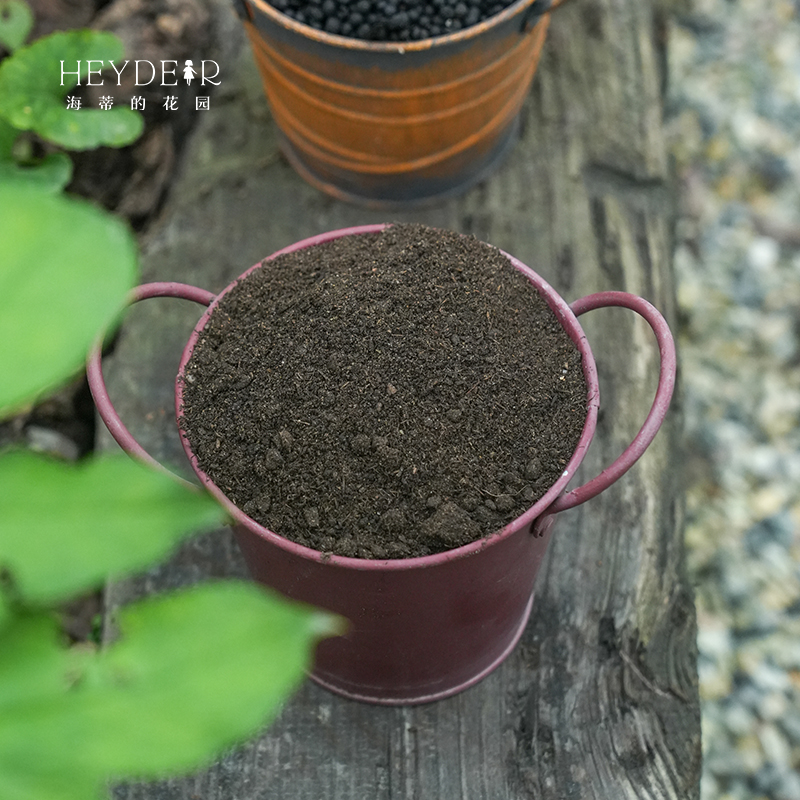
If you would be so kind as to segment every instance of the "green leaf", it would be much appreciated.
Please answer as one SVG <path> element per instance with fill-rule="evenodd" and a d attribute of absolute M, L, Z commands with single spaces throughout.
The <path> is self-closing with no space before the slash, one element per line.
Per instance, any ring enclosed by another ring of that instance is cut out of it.
<path fill-rule="evenodd" d="M 108 779 L 163 777 L 198 767 L 234 744 L 252 736 L 274 716 L 286 696 L 299 684 L 317 638 L 338 632 L 335 618 L 273 597 L 251 583 L 223 582 L 188 589 L 165 598 L 152 598 L 124 610 L 120 618 L 123 639 L 102 653 L 66 653 L 57 647 L 52 629 L 43 618 L 22 619 L 0 635 L 0 797 L 40 800 L 82 800 L 97 795 Z"/>
<path fill-rule="evenodd" d="M 45 391 L 54 388 L 81 368 L 88 350 L 99 331 L 113 322 L 127 293 L 135 283 L 137 272 L 137 248 L 131 232 L 119 220 L 85 202 L 19 185 L 9 184 L 0 186 L 0 296 L 3 300 L 0 314 L 0 417 Z"/>
<path fill-rule="evenodd" d="M 10 161 L 0 160 L 0 185 L 18 182 L 26 186 L 32 186 L 48 192 L 58 192 L 66 187 L 72 177 L 72 160 L 64 153 L 50 153 L 37 164 L 23 166 Z"/>
<path fill-rule="evenodd" d="M 32 452 L 8 452 L 0 457 L 0 565 L 11 574 L 16 591 L 28 602 L 48 604 L 99 586 L 108 576 L 134 572 L 166 556 L 180 539 L 192 531 L 216 527 L 226 519 L 223 509 L 207 494 L 190 490 L 169 477 L 141 465 L 123 455 L 101 457 L 75 465 L 56 461 Z"/>
<path fill-rule="evenodd" d="M 34 21 L 33 14 L 28 4 L 19 0 L 0 0 L 0 44 L 12 53 L 23 44 L 32 29 Z"/>
<path fill-rule="evenodd" d="M 19 135 L 19 131 L 1 117 L 0 118 L 0 162 L 12 159 L 12 155 L 14 144 Z"/>
<path fill-rule="evenodd" d="M 0 186 L 15 181 L 22 181 L 24 185 L 32 185 L 48 191 L 60 191 L 68 184 L 72 174 L 72 161 L 65 153 L 50 153 L 37 163 L 31 164 L 21 164 L 15 159 L 14 146 L 21 133 L 0 117 Z"/>
<path fill-rule="evenodd" d="M 2 589 L 2 585 L 0 582 L 0 634 L 2 633 L 2 629 L 11 618 L 11 610 L 9 606 L 8 601 Z"/>
<path fill-rule="evenodd" d="M 67 687 L 67 662 L 58 641 L 58 632 L 55 620 L 52 616 L 39 613 L 21 617 L 16 617 L 0 635 L 0 700 L 0 719 L 17 708 L 36 702 L 57 698 Z"/>
<path fill-rule="evenodd" d="M 125 610 L 120 620 L 123 640 L 101 656 L 97 671 L 92 677 L 95 703 L 89 713 L 97 730 L 113 730 L 113 719 L 128 718 L 132 723 L 127 730 L 117 729 L 115 737 L 96 737 L 94 758 L 106 764 L 110 773 L 148 778 L 196 767 L 221 748 L 227 748 L 253 734 L 273 718 L 287 694 L 296 688 L 311 660 L 311 646 L 318 637 L 342 631 L 337 617 L 277 598 L 251 582 L 222 582 L 198 587 L 164 598 L 151 599 Z"/>
<path fill-rule="evenodd" d="M 15 619 L 0 632 L 0 797 L 28 800 L 62 797 L 61 783 L 68 780 L 72 798 L 90 798 L 97 795 L 97 772 L 87 765 L 76 746 L 86 735 L 87 724 L 76 711 L 70 691 L 71 661 L 65 649 L 59 645 L 56 625 L 51 618 L 42 614 Z M 36 758 L 40 753 L 47 759 L 37 765 Z"/>
<path fill-rule="evenodd" d="M 140 113 L 123 106 L 107 109 L 67 109 L 65 96 L 76 84 L 88 80 L 88 61 L 120 64 L 124 48 L 118 37 L 106 32 L 76 30 L 51 34 L 17 51 L 0 65 L 0 114 L 20 130 L 35 130 L 42 137 L 72 150 L 91 149 L 101 145 L 122 146 L 133 142 L 142 133 L 143 123 Z M 90 80 L 96 85 L 114 84 L 95 73 L 101 67 L 96 62 Z"/>

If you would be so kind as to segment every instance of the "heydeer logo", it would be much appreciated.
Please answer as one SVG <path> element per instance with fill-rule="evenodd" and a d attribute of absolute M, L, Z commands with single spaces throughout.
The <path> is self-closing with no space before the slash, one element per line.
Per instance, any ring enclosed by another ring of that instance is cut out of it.
<path fill-rule="evenodd" d="M 207 58 L 196 63 L 187 58 L 181 67 L 179 60 L 161 60 L 155 63 L 149 60 L 127 60 L 119 65 L 112 60 L 77 60 L 69 64 L 61 59 L 61 86 L 65 86 L 65 78 L 70 85 L 99 87 L 122 85 L 123 76 L 132 77 L 136 87 L 156 85 L 166 89 L 184 84 L 190 85 L 194 82 L 201 89 L 207 85 L 220 86 L 220 65 L 215 61 Z M 178 110 L 178 97 L 166 94 L 163 99 L 163 106 L 168 110 Z M 129 100 L 132 110 L 144 111 L 146 100 L 141 96 L 134 96 Z M 208 110 L 210 106 L 209 96 L 196 96 L 195 101 L 195 110 Z M 99 98 L 99 109 L 108 110 L 114 105 L 114 98 L 108 94 Z M 81 97 L 67 96 L 66 101 L 67 109 L 80 109 L 82 104 Z"/>
<path fill-rule="evenodd" d="M 152 84 L 160 74 L 160 87 L 179 86 L 178 60 L 160 60 L 160 67 L 148 60 L 134 60 L 131 72 L 134 72 L 135 86 L 146 86 Z M 85 72 L 87 86 L 104 86 L 110 69 L 116 74 L 116 85 L 121 86 L 122 75 L 132 63 L 127 59 L 119 68 L 112 59 L 107 62 L 100 60 L 87 60 Z M 220 72 L 219 64 L 213 60 L 202 60 L 199 64 L 199 71 L 195 68 L 192 60 L 185 60 L 183 68 L 183 79 L 188 85 L 195 79 L 199 79 L 201 87 L 207 84 L 217 86 L 222 82 L 216 79 Z M 61 60 L 61 86 L 65 85 L 65 76 L 77 76 L 77 85 L 81 85 L 81 77 L 82 73 L 80 60 L 76 61 L 74 71 Z"/>

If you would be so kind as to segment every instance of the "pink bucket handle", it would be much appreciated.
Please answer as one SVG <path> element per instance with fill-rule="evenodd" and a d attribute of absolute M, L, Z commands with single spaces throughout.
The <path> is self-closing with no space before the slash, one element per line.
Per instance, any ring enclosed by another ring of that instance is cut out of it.
<path fill-rule="evenodd" d="M 576 317 L 597 308 L 612 307 L 623 307 L 634 311 L 644 318 L 655 334 L 660 354 L 660 369 L 659 380 L 653 404 L 643 425 L 628 447 L 611 465 L 594 478 L 583 485 L 558 497 L 544 512 L 547 517 L 564 510 L 570 509 L 595 497 L 615 482 L 630 469 L 650 445 L 664 420 L 674 389 L 677 367 L 675 344 L 667 322 L 656 308 L 642 297 L 624 292 L 608 291 L 593 294 L 580 299 L 569 305 Z"/>
<path fill-rule="evenodd" d="M 674 389 L 677 365 L 674 341 L 666 321 L 654 306 L 639 296 L 623 292 L 608 291 L 593 294 L 573 302 L 570 307 L 576 317 L 597 308 L 612 307 L 623 307 L 634 311 L 645 319 L 656 335 L 661 360 L 658 386 L 653 404 L 643 425 L 628 447 L 612 464 L 597 476 L 580 487 L 558 497 L 546 510 L 539 521 L 539 525 L 556 513 L 575 507 L 598 495 L 624 475 L 643 454 L 653 440 L 665 417 Z M 87 377 L 99 414 L 114 439 L 128 454 L 144 463 L 161 471 L 173 474 L 157 461 L 140 445 L 121 420 L 109 398 L 102 371 L 101 359 L 103 336 L 101 335 L 89 353 L 87 364 Z M 187 284 L 172 282 L 157 282 L 138 286 L 128 296 L 127 305 L 155 297 L 169 297 L 188 300 L 207 306 L 217 298 L 213 293 Z"/>
<path fill-rule="evenodd" d="M 130 456 L 160 471 L 176 477 L 173 473 L 158 462 L 144 449 L 129 431 L 118 415 L 109 397 L 102 371 L 102 348 L 105 331 L 98 338 L 89 353 L 87 361 L 87 379 L 99 414 L 114 439 Z M 129 293 L 126 305 L 131 305 L 142 300 L 157 297 L 169 297 L 189 300 L 207 306 L 211 304 L 216 297 L 213 293 L 190 285 L 174 282 L 155 282 L 138 286 Z M 195 488 L 194 484 L 179 478 L 180 482 Z"/>

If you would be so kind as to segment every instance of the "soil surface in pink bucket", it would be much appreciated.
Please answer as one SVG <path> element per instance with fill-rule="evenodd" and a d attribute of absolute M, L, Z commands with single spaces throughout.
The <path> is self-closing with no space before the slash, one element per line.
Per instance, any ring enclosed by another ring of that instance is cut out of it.
<path fill-rule="evenodd" d="M 362 558 L 408 558 L 450 550 L 497 531 L 533 505 L 560 476 L 579 439 L 586 416 L 587 389 L 578 350 L 540 294 L 500 251 L 471 237 L 415 225 L 395 225 L 379 233 L 348 236 L 273 258 L 248 274 L 222 297 L 203 329 L 184 371 L 182 426 L 201 467 L 233 503 L 258 522 L 286 538 L 320 551 Z"/>

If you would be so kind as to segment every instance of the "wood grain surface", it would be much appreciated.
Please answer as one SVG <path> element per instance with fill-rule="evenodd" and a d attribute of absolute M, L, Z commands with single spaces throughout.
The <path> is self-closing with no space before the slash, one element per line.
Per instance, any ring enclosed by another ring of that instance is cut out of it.
<path fill-rule="evenodd" d="M 603 495 L 560 515 L 537 587 L 533 614 L 523 639 L 507 663 L 476 687 L 448 700 L 411 708 L 381 708 L 343 700 L 307 682 L 264 734 L 198 775 L 153 784 L 120 786 L 114 792 L 127 800 L 539 800 L 699 797 L 700 733 L 693 596 L 683 569 L 680 398 L 644 459 Z M 539 69 L 523 112 L 520 140 L 498 172 L 459 198 L 408 211 L 383 212 L 345 205 L 304 184 L 278 152 L 275 133 L 251 57 L 226 8 L 214 7 L 230 48 L 221 83 L 195 132 L 164 213 L 142 239 L 145 280 L 181 280 L 215 291 L 274 250 L 317 232 L 378 221 L 416 221 L 472 234 L 517 256 L 548 280 L 568 301 L 599 290 L 627 290 L 647 297 L 675 324 L 671 229 L 673 193 L 662 133 L 664 7 L 645 0 L 573 0 L 554 13 Z M 123 418 L 154 456 L 186 470 L 174 426 L 172 385 L 181 350 L 201 311 L 187 302 L 158 299 L 133 308 L 107 369 L 110 391 Z M 649 408 L 659 370 L 655 341 L 647 326 L 627 310 L 596 310 L 581 318 L 596 356 L 601 383 L 601 409 L 597 434 L 578 479 L 587 480 L 607 466 L 633 438 Z M 108 589 L 109 620 L 118 605 L 143 594 L 219 575 L 244 575 L 244 566 L 228 531 L 217 531 L 188 543 L 168 565 Z"/>

